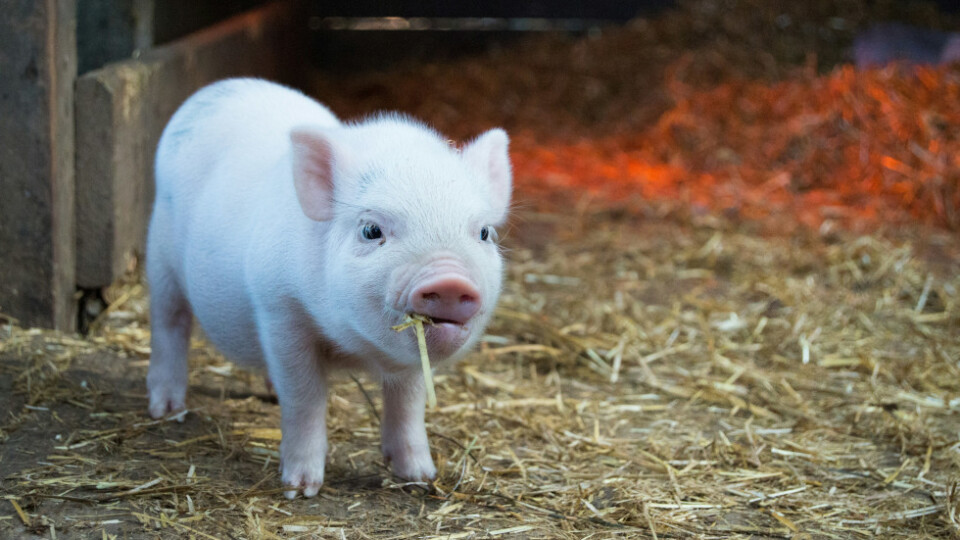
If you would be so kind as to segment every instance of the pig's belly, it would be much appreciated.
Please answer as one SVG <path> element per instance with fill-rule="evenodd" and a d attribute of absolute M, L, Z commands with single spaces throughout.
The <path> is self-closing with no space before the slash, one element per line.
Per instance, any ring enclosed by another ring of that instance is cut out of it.
<path fill-rule="evenodd" d="M 197 303 L 194 308 L 194 313 L 209 341 L 230 360 L 238 364 L 250 367 L 263 367 L 263 356 L 258 337 L 256 326 L 252 317 L 252 308 L 248 304 L 226 296 L 221 296 L 222 300 L 212 302 L 204 300 Z"/>
<path fill-rule="evenodd" d="M 246 292 L 239 259 L 224 251 L 224 244 L 208 238 L 194 238 L 187 250 L 185 280 L 187 296 L 195 316 L 207 337 L 219 351 L 232 361 L 250 367 L 262 367 L 263 357 L 256 326 L 254 306 Z"/>

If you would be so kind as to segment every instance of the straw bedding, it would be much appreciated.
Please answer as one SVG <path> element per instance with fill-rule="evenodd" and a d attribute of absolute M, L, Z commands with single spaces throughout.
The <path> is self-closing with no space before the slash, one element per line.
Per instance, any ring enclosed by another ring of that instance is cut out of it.
<path fill-rule="evenodd" d="M 288 502 L 280 496 L 276 467 L 279 413 L 259 378 L 237 371 L 201 341 L 194 342 L 189 413 L 184 422 L 151 420 L 144 415 L 143 383 L 149 350 L 143 290 L 134 285 L 90 340 L 6 326 L 1 355 L 8 415 L 2 424 L 4 492 L 9 501 L 0 531 L 97 538 L 102 534 L 253 538 L 262 537 L 483 537 L 501 535 L 529 537 L 781 537 L 848 538 L 857 536 L 948 537 L 955 529 L 958 416 L 958 321 L 956 253 L 949 254 L 951 276 L 935 258 L 919 253 L 957 247 L 953 237 L 938 234 L 927 247 L 866 236 L 799 234 L 766 238 L 710 219 L 700 222 L 638 225 L 601 211 L 578 220 L 547 213 L 526 214 L 525 236 L 549 234 L 550 242 L 518 238 L 512 251 L 507 286 L 497 318 L 482 348 L 461 364 L 440 368 L 436 380 L 440 408 L 427 414 L 440 476 L 434 486 L 405 485 L 390 477 L 378 455 L 377 397 L 371 384 L 358 377 L 372 404 L 349 377 L 341 376 L 331 397 L 330 429 L 333 451 L 320 498 Z"/>

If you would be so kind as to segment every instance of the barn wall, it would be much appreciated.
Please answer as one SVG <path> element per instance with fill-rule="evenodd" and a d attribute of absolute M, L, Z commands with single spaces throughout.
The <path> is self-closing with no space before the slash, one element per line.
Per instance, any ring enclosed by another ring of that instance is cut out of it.
<path fill-rule="evenodd" d="M 66 330 L 73 329 L 74 313 L 73 205 L 74 199 L 74 126 L 72 87 L 76 71 L 75 36 L 75 5 L 73 0 L 9 0 L 2 3 L 0 14 L 0 312 L 16 318 L 22 325 L 54 327 Z"/>

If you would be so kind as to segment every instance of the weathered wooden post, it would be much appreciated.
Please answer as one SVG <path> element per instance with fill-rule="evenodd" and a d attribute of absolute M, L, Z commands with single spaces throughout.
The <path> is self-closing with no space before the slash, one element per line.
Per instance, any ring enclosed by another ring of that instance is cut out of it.
<path fill-rule="evenodd" d="M 75 0 L 0 0 L 0 312 L 16 317 L 22 325 L 52 327 L 70 331 L 75 325 L 74 151 L 74 116 L 73 85 L 76 77 Z"/>

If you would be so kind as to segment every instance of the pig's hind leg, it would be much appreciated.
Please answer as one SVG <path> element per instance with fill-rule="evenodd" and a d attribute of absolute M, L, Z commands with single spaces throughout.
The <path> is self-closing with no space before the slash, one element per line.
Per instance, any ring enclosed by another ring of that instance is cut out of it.
<path fill-rule="evenodd" d="M 150 287 L 151 345 L 151 357 L 147 380 L 149 400 L 149 411 L 152 417 L 160 418 L 170 413 L 185 409 L 185 401 L 188 379 L 188 352 L 193 316 L 189 303 L 162 253 L 162 239 L 152 238 L 148 244 L 147 273 Z M 156 230 L 151 230 L 152 236 L 156 236 Z"/>
<path fill-rule="evenodd" d="M 431 456 L 424 422 L 426 391 L 422 372 L 418 369 L 399 374 L 385 376 L 382 383 L 384 403 L 383 408 L 383 419 L 381 427 L 382 448 L 385 459 L 397 476 L 412 481 L 430 480 L 436 477 L 436 469 Z"/>

